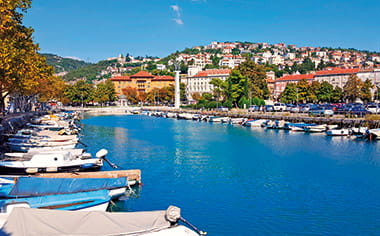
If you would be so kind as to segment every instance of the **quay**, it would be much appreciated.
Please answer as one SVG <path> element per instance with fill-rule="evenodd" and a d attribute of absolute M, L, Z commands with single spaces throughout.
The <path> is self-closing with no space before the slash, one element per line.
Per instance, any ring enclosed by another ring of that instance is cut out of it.
<path fill-rule="evenodd" d="M 306 113 L 301 113 L 291 114 L 287 112 L 259 112 L 233 111 L 224 112 L 218 111 L 204 111 L 183 109 L 161 108 L 152 108 L 144 107 L 144 110 L 151 111 L 156 111 L 178 113 L 187 113 L 204 115 L 213 116 L 221 116 L 235 118 L 259 119 L 274 120 L 283 120 L 294 123 L 312 123 L 319 124 L 338 125 L 342 127 L 360 127 L 365 126 L 372 129 L 376 128 L 380 128 L 380 120 L 371 120 L 363 118 L 347 118 L 342 115 L 336 115 L 332 117 L 324 117 L 310 116 Z"/>

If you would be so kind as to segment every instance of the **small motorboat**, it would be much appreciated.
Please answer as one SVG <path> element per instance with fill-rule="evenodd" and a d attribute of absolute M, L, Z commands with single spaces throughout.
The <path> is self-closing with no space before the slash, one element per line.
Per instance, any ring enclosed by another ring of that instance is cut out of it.
<path fill-rule="evenodd" d="M 326 135 L 329 136 L 346 136 L 350 135 L 350 129 L 345 128 L 339 129 L 335 128 L 337 129 L 331 129 L 326 131 Z"/>
<path fill-rule="evenodd" d="M 58 194 L 41 196 L 31 197 L 25 197 L 6 199 L 0 200 L 0 207 L 1 211 L 0 216 L 0 226 L 2 226 L 8 218 L 10 214 L 17 209 L 25 209 L 30 208 L 47 209 L 47 211 L 51 211 L 53 209 L 57 210 L 80 211 L 103 211 L 103 212 L 107 209 L 109 202 L 111 198 L 108 190 L 96 190 L 98 191 L 84 192 L 75 193 L 69 194 Z M 25 234 L 30 235 L 28 231 L 25 231 Z M 60 222 L 63 219 L 57 218 Z M 18 233 L 12 234 L 13 235 L 19 235 Z"/>
<path fill-rule="evenodd" d="M 17 153 L 8 153 L 4 154 L 5 158 L 0 161 L 0 170 L 2 173 L 13 174 L 31 174 L 49 172 L 61 172 L 80 171 L 99 170 L 103 165 L 103 160 L 108 153 L 106 149 L 102 149 L 96 153 L 96 158 L 92 158 L 91 154 L 87 153 L 83 153 L 79 154 L 74 152 L 71 150 L 66 151 L 64 150 L 56 150 L 41 152 Z"/>
<path fill-rule="evenodd" d="M 207 233 L 200 230 L 184 219 L 181 215 L 180 208 L 173 206 L 169 206 L 168 210 L 156 211 L 132 212 L 119 212 L 115 213 L 109 212 L 97 212 L 93 211 L 87 212 L 47 210 L 43 209 L 14 208 L 11 213 L 6 219 L 1 229 L 5 234 L 21 236 L 26 235 L 118 235 L 171 236 L 189 236 L 206 235 Z M 185 222 L 190 228 L 180 224 L 180 222 Z"/>

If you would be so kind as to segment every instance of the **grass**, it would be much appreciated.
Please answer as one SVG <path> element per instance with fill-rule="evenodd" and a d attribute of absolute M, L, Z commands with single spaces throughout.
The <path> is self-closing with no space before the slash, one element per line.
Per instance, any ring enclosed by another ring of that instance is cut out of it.
<path fill-rule="evenodd" d="M 380 115 L 374 114 L 369 114 L 365 116 L 365 120 L 380 120 Z"/>

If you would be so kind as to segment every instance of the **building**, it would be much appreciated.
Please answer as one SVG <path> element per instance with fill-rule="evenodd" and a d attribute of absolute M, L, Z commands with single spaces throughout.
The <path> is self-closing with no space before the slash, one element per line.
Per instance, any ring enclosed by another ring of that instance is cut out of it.
<path fill-rule="evenodd" d="M 154 88 L 158 88 L 167 87 L 173 85 L 174 85 L 175 82 L 174 77 L 170 76 L 155 76 L 145 71 L 141 71 L 131 76 L 116 76 L 110 79 L 113 83 L 114 84 L 117 95 L 121 95 L 122 93 L 122 89 L 128 87 L 136 88 L 139 92 L 143 92 L 147 93 L 149 92 Z"/>
<path fill-rule="evenodd" d="M 337 86 L 341 88 L 346 84 L 350 75 L 356 74 L 359 72 L 359 68 L 348 69 L 334 68 L 329 68 L 329 69 L 321 71 L 317 71 L 314 76 L 315 80 L 321 83 L 324 81 L 326 81 L 331 84 L 335 87 Z"/>
<path fill-rule="evenodd" d="M 186 90 L 186 95 L 188 99 L 188 100 L 192 100 L 192 95 L 195 93 L 203 94 L 204 93 L 212 93 L 214 88 L 210 83 L 210 82 L 213 78 L 217 78 L 222 80 L 226 80 L 229 76 L 232 70 L 228 69 L 209 69 L 207 70 L 198 72 L 196 75 L 187 77 Z"/>
<path fill-rule="evenodd" d="M 278 99 L 281 94 L 285 89 L 287 84 L 290 83 L 296 83 L 301 80 L 303 79 L 307 80 L 310 85 L 314 79 L 314 74 L 296 74 L 292 75 L 286 75 L 274 81 L 274 88 L 273 97 L 276 99 Z"/>

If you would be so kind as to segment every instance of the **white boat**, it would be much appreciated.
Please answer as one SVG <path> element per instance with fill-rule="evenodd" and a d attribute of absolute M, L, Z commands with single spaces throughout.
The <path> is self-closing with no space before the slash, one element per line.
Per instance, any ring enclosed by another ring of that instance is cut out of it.
<path fill-rule="evenodd" d="M 1 230 L 8 235 L 15 235 L 19 236 L 28 235 L 120 235 L 169 236 L 189 236 L 206 235 L 206 233 L 201 231 L 189 223 L 181 217 L 179 208 L 171 206 L 165 211 L 126 212 L 113 213 L 109 212 L 89 211 L 85 212 L 75 211 L 67 211 L 21 208 L 14 208 L 11 213 L 7 218 Z M 180 221 L 185 221 L 192 229 L 179 224 Z"/>
<path fill-rule="evenodd" d="M 231 124 L 243 124 L 246 119 L 244 118 L 231 118 L 229 122 Z"/>
<path fill-rule="evenodd" d="M 290 130 L 294 132 L 298 132 L 302 131 L 302 132 L 304 131 L 304 127 L 309 125 L 305 123 L 293 123 L 287 122 L 285 125 L 285 129 Z"/>
<path fill-rule="evenodd" d="M 48 141 L 41 142 L 41 141 L 32 140 L 29 142 L 14 142 L 16 141 L 11 142 L 7 142 L 7 144 L 11 150 L 16 151 L 23 152 L 27 152 L 29 149 L 34 148 L 38 148 L 53 149 L 57 148 L 64 149 L 74 149 L 78 142 L 78 140 L 68 140 L 60 142 L 50 141 L 52 142 Z"/>
<path fill-rule="evenodd" d="M 304 126 L 304 131 L 307 132 L 312 133 L 316 133 L 325 132 L 327 129 L 327 125 L 325 124 L 321 124 L 323 125 L 316 125 Z"/>
<path fill-rule="evenodd" d="M 166 118 L 177 118 L 177 113 L 173 113 L 169 112 L 166 114 Z"/>
<path fill-rule="evenodd" d="M 178 119 L 182 119 L 191 120 L 193 119 L 194 114 L 188 113 L 179 113 L 178 115 Z"/>
<path fill-rule="evenodd" d="M 335 129 L 339 126 L 337 125 L 331 125 L 324 124 L 320 125 L 317 125 L 305 126 L 304 129 L 305 132 L 314 133 L 323 132 L 333 129 Z"/>
<path fill-rule="evenodd" d="M 264 123 L 267 121 L 262 119 L 259 119 L 255 120 L 248 120 L 242 124 L 245 126 L 253 128 L 262 127 L 263 123 Z"/>
<path fill-rule="evenodd" d="M 380 139 L 380 128 L 376 128 L 378 129 L 368 129 L 367 132 L 368 139 L 372 140 L 376 139 Z"/>
<path fill-rule="evenodd" d="M 329 136 L 346 136 L 350 135 L 350 130 L 346 128 L 341 128 L 343 129 L 331 129 L 326 131 L 326 135 Z"/>
<path fill-rule="evenodd" d="M 103 166 L 103 160 L 108 153 L 106 149 L 102 149 L 96 153 L 96 158 L 92 158 L 90 153 L 84 153 L 77 155 L 71 151 L 65 151 L 63 150 L 55 151 L 20 153 L 6 153 L 4 158 L 0 163 L 0 169 L 2 173 L 14 173 L 29 174 L 49 172 L 58 172 L 77 171 L 96 170 Z"/>

